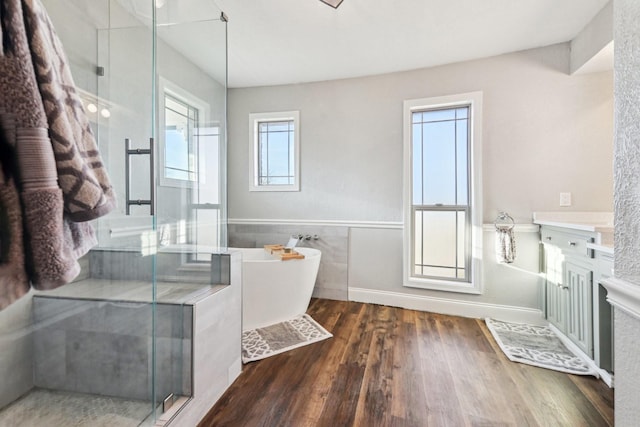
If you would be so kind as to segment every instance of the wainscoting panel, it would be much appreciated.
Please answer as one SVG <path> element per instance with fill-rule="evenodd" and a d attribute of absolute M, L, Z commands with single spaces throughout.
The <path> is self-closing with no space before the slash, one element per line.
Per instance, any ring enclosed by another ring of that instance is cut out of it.
<path fill-rule="evenodd" d="M 354 300 L 379 304 L 423 309 L 452 314 L 472 316 L 484 313 L 509 313 L 504 320 L 521 321 L 541 318 L 543 280 L 539 273 L 539 237 L 538 226 L 533 224 L 516 224 L 515 228 L 518 254 L 515 262 L 511 264 L 498 263 L 495 254 L 495 227 L 492 223 L 483 225 L 483 291 L 481 295 L 473 295 L 404 287 L 402 270 L 403 230 L 401 224 L 387 222 L 371 223 L 283 220 L 255 220 L 231 220 L 228 227 L 230 247 L 261 247 L 266 244 L 286 244 L 291 235 L 311 236 L 310 240 L 301 240 L 301 245 L 320 249 L 323 254 L 314 292 L 315 297 L 340 300 Z M 474 311 L 470 307 L 483 308 Z"/>

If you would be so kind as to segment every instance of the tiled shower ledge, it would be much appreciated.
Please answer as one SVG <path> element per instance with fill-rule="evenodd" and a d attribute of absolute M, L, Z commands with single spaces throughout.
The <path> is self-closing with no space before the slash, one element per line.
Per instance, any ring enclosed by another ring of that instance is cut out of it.
<path fill-rule="evenodd" d="M 96 279 L 90 278 L 62 286 L 54 290 L 46 291 L 37 291 L 34 295 L 42 297 L 117 301 L 126 302 L 152 302 L 152 287 L 151 282 Z M 224 285 L 208 285 L 193 283 L 157 282 L 156 287 L 156 302 L 171 304 L 185 304 L 190 305 L 207 296 L 215 293 L 224 288 Z"/>

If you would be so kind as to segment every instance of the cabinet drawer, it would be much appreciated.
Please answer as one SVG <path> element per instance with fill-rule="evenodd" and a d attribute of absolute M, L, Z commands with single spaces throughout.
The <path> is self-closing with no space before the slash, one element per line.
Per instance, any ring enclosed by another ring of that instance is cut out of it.
<path fill-rule="evenodd" d="M 593 238 L 591 237 L 577 234 L 562 232 L 545 228 L 541 229 L 541 236 L 543 244 L 548 244 L 556 246 L 566 253 L 584 256 L 591 256 L 591 251 L 587 247 L 587 243 L 592 242 Z"/>

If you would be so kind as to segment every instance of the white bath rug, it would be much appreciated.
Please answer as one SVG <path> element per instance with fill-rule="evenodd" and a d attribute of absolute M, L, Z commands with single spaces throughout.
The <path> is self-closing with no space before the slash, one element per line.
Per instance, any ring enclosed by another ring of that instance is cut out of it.
<path fill-rule="evenodd" d="M 332 335 L 306 313 L 296 318 L 272 325 L 243 332 L 242 341 L 242 359 L 243 363 L 259 360 L 332 337 Z"/>
<path fill-rule="evenodd" d="M 585 375 L 592 375 L 598 377 L 598 373 L 580 356 L 572 352 L 563 344 L 561 340 L 549 327 L 499 321 L 494 319 L 486 318 L 486 323 L 494 338 L 509 360 L 522 363 L 572 374 Z"/>

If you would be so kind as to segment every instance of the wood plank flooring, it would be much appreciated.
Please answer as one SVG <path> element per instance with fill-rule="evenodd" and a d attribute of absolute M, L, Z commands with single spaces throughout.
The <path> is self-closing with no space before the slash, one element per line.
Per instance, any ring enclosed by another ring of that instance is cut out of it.
<path fill-rule="evenodd" d="M 435 314 L 377 305 L 318 299 L 313 299 L 307 312 L 333 334 L 333 338 L 259 361 L 245 365 L 240 376 L 200 423 L 199 427 L 220 426 L 296 426 L 366 426 L 613 426 L 613 390 L 596 378 L 571 375 L 511 362 L 503 355 L 482 320 Z"/>

